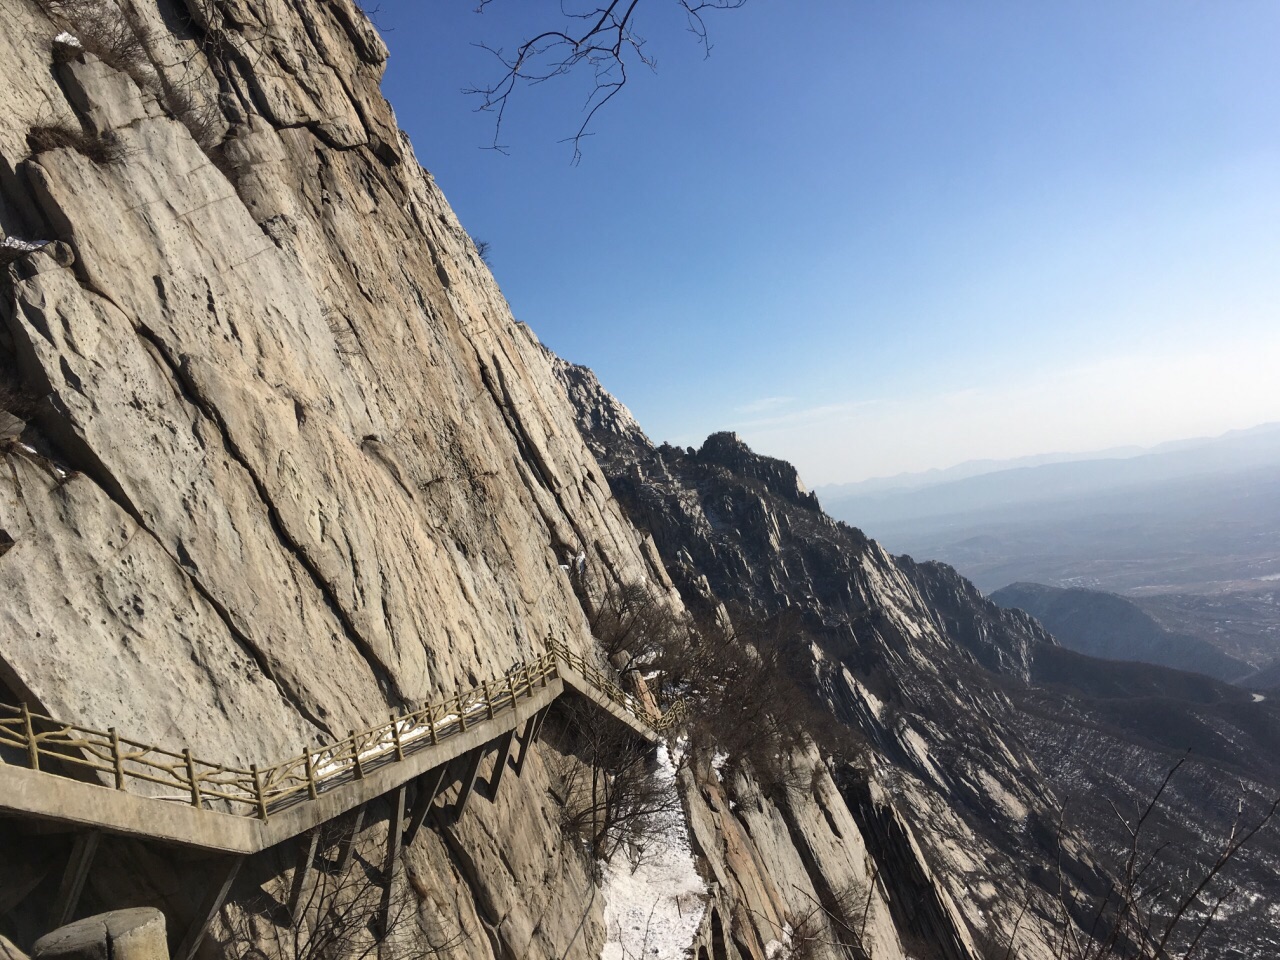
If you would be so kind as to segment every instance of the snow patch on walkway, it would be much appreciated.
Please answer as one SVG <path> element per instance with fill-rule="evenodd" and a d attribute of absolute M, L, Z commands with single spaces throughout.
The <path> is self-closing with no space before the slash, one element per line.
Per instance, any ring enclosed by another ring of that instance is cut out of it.
<path fill-rule="evenodd" d="M 706 904 L 707 887 L 696 871 L 684 818 L 677 804 L 675 811 L 661 823 L 635 864 L 630 851 L 621 850 L 603 867 L 601 885 L 605 901 L 606 942 L 600 960 L 667 960 L 686 956 L 701 923 Z M 665 745 L 658 748 L 658 780 L 674 794 L 676 790 L 675 769 Z"/>

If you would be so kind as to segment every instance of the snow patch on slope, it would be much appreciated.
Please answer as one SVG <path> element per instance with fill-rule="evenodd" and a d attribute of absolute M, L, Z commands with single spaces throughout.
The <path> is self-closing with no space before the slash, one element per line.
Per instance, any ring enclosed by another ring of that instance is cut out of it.
<path fill-rule="evenodd" d="M 603 867 L 601 885 L 605 901 L 606 942 L 600 960 L 664 960 L 686 956 L 699 927 L 705 909 L 707 888 L 695 867 L 684 817 L 677 811 L 659 825 L 652 839 L 638 856 L 633 851 L 621 850 Z M 675 793 L 675 768 L 665 746 L 659 746 L 657 776 L 665 788 Z"/>

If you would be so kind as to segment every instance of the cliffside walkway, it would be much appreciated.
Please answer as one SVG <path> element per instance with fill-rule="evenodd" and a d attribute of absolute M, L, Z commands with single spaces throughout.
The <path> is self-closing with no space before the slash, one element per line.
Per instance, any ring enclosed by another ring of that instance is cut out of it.
<path fill-rule="evenodd" d="M 569 691 L 577 694 L 652 745 L 680 718 L 680 704 L 658 718 L 599 669 L 554 640 L 548 652 L 469 692 L 390 718 L 388 722 L 267 767 L 237 768 L 127 739 L 114 730 L 96 730 L 0 704 L 0 815 L 58 824 L 79 831 L 50 920 L 54 927 L 71 920 L 100 837 L 104 832 L 171 844 L 222 856 L 199 916 L 174 955 L 176 960 L 190 959 L 226 895 L 244 857 L 303 835 L 294 885 L 297 896 L 313 862 L 322 827 L 355 811 L 338 848 L 344 866 L 368 802 L 391 794 L 398 830 L 389 830 L 389 868 L 432 812 L 447 822 L 456 821 L 476 788 L 482 760 L 492 751 L 495 757 L 491 775 L 480 787 L 492 799 L 508 766 L 519 776 L 552 702 Z M 460 790 L 450 805 L 441 808 L 434 801 L 456 779 Z M 412 807 L 406 811 L 406 787 L 416 786 Z"/>

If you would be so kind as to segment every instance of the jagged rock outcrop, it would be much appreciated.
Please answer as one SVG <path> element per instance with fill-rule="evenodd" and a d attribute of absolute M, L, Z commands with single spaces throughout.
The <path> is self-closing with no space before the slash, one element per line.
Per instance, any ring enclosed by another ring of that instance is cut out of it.
<path fill-rule="evenodd" d="M 964 956 L 970 930 L 1001 953 L 1015 924 L 1024 956 L 1050 955 L 1061 936 L 1061 888 L 1067 885 L 1075 921 L 1088 926 L 1087 909 L 1106 896 L 1105 866 L 1122 862 L 1125 836 L 1108 803 L 1110 799 L 1141 809 L 1188 744 L 1196 751 L 1193 767 L 1167 796 L 1170 806 L 1148 824 L 1153 850 L 1167 841 L 1175 851 L 1162 866 L 1172 888 L 1179 888 L 1212 858 L 1231 826 L 1226 792 L 1261 816 L 1280 752 L 1270 707 L 1243 694 L 1202 696 L 1209 679 L 1123 677 L 1116 666 L 1065 651 L 1031 616 L 997 607 L 947 565 L 890 556 L 858 531 L 825 516 L 803 492 L 789 466 L 754 454 L 732 434 L 714 434 L 701 449 L 655 446 L 635 431 L 607 430 L 606 400 L 591 371 L 560 361 L 555 369 L 571 398 L 591 397 L 591 414 L 578 422 L 626 511 L 653 538 L 681 590 L 694 604 L 730 603 L 748 611 L 799 616 L 813 649 L 818 677 L 836 717 L 869 738 L 872 747 L 858 764 L 837 767 L 836 781 L 885 880 L 895 927 L 907 943 L 920 936 L 948 956 Z M 1273 948 L 1265 871 L 1278 857 L 1274 838 L 1263 836 L 1237 865 L 1236 881 L 1244 890 L 1230 924 L 1214 931 L 1214 950 L 1232 941 L 1243 956 L 1268 956 Z M 1187 824 L 1197 824 L 1198 840 L 1189 839 Z"/>
<path fill-rule="evenodd" d="M 138 908 L 111 912 L 79 920 L 42 937 L 33 947 L 33 960 L 169 960 L 164 915 L 154 908 Z"/>
<path fill-rule="evenodd" d="M 954 643 L 970 652 L 982 666 L 994 672 L 1013 675 L 1023 680 L 1030 679 L 1037 648 L 1041 646 L 1054 646 L 1057 642 L 1042 625 L 1022 611 L 1006 609 L 986 599 L 977 588 L 949 566 L 935 561 L 916 562 L 909 557 L 899 557 L 895 560 L 917 587 L 939 626 Z"/>

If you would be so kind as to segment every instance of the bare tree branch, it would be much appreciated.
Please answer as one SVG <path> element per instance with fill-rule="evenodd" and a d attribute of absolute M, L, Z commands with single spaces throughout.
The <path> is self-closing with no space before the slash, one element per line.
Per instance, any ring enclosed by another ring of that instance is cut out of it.
<path fill-rule="evenodd" d="M 573 144 L 573 163 L 581 162 L 582 144 L 598 111 L 613 99 L 629 81 L 628 65 L 639 64 L 654 69 L 657 62 L 645 51 L 645 39 L 636 31 L 636 14 L 642 0 L 595 0 L 577 8 L 573 0 L 561 0 L 560 12 L 564 22 L 539 33 L 520 44 L 512 53 L 484 43 L 476 45 L 492 54 L 501 64 L 502 74 L 495 83 L 468 88 L 463 93 L 481 98 L 477 110 L 495 113 L 494 138 L 489 148 L 506 154 L 509 148 L 501 142 L 503 125 L 510 100 L 519 87 L 537 85 L 583 68 L 591 73 L 593 85 L 583 106 L 584 117 L 576 132 L 562 141 Z M 703 49 L 704 57 L 710 55 L 711 46 L 704 14 L 709 11 L 739 9 L 747 0 L 675 0 L 685 16 L 688 28 Z M 477 12 L 483 12 L 496 0 L 478 0 Z"/>

